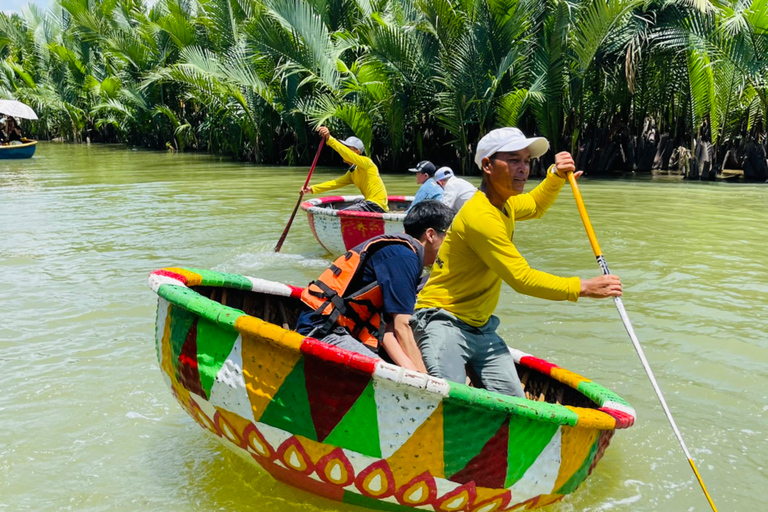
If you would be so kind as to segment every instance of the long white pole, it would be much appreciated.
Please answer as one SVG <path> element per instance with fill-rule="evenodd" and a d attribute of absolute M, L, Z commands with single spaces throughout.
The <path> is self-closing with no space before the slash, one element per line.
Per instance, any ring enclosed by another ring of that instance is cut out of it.
<path fill-rule="evenodd" d="M 673 417 L 634 330 L 622 301 L 621 297 L 614 297 L 614 302 L 627 332 L 638 355 L 666 416 L 683 451 L 713 511 L 717 512 L 717 509 L 711 498 Z M 604 276 L 610 274 L 607 263 L 598 244 L 597 239 L 588 216 L 581 194 L 573 174 L 567 174 L 580 215 L 598 263 Z"/>

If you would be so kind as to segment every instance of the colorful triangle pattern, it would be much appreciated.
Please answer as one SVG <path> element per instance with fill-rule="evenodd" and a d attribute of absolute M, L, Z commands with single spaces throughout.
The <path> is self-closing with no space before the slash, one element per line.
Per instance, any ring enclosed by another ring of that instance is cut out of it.
<path fill-rule="evenodd" d="M 441 403 L 429 417 L 418 427 L 407 441 L 387 460 L 397 481 L 406 483 L 420 474 L 420 468 L 428 467 L 431 475 L 436 478 L 445 478 L 445 467 L 443 447 L 444 424 L 443 403 Z"/>
<path fill-rule="evenodd" d="M 507 418 L 475 457 L 469 461 L 465 467 L 451 476 L 450 480 L 460 483 L 474 482 L 478 487 L 503 488 L 507 473 L 507 450 L 509 443 L 509 421 Z"/>
<path fill-rule="evenodd" d="M 579 468 L 563 486 L 556 490 L 556 493 L 561 494 L 568 494 L 572 492 L 585 480 L 588 475 L 588 471 L 598 450 L 599 444 L 597 438 L 590 448 L 589 453 L 584 460 L 583 464 Z"/>
<path fill-rule="evenodd" d="M 317 436 L 313 425 L 306 388 L 304 365 L 305 358 L 301 357 L 298 361 L 277 391 L 261 417 L 259 421 L 271 426 L 297 435 L 301 435 L 312 440 L 317 440 Z"/>
<path fill-rule="evenodd" d="M 209 394 L 209 401 L 220 409 L 229 411 L 247 420 L 254 421 L 252 406 L 248 396 L 247 387 L 244 376 L 242 352 L 242 339 L 237 337 L 230 353 L 222 364 L 215 378 Z"/>
<path fill-rule="evenodd" d="M 240 334 L 236 331 L 223 329 L 205 318 L 200 318 L 197 327 L 198 332 L 197 353 L 197 360 L 201 385 L 206 395 L 209 396 L 216 376 L 229 356 L 236 340 Z"/>
<path fill-rule="evenodd" d="M 329 362 L 316 357 L 305 357 L 304 364 L 306 388 L 310 406 L 310 410 L 319 442 L 324 441 L 327 437 L 351 409 L 371 381 L 371 376 L 363 374 L 347 367 Z"/>
<path fill-rule="evenodd" d="M 171 359 L 173 366 L 177 373 L 178 379 L 178 366 L 179 356 L 181 355 L 183 346 L 191 329 L 197 318 L 194 314 L 178 306 L 172 305 L 170 312 L 170 339 Z"/>
<path fill-rule="evenodd" d="M 511 491 L 516 501 L 521 502 L 537 496 L 551 494 L 555 486 L 561 465 L 561 430 L 558 428 L 547 445 L 543 449 L 537 458 L 528 468 L 523 475 L 516 480 L 511 486 L 507 486 Z M 507 483 L 517 476 L 514 468 L 509 467 Z M 514 457 L 517 452 L 510 447 L 510 457 Z"/>
<path fill-rule="evenodd" d="M 207 395 L 201 385 L 197 359 L 197 328 L 198 318 L 195 317 L 182 346 L 178 361 L 177 372 L 179 381 L 187 390 L 207 399 Z"/>
<path fill-rule="evenodd" d="M 367 456 L 381 458 L 381 451 L 379 445 L 379 428 L 376 411 L 373 383 L 369 382 L 357 400 L 340 421 L 325 439 L 324 443 L 360 453 Z"/>
<path fill-rule="evenodd" d="M 443 396 L 416 390 L 403 395 L 402 387 L 387 379 L 376 379 L 374 383 L 377 410 L 381 437 L 380 441 L 382 457 L 387 458 L 394 454 L 432 414 L 437 409 Z"/>
<path fill-rule="evenodd" d="M 445 460 L 445 474 L 449 479 L 454 475 L 466 467 L 469 462 L 479 454 L 491 438 L 495 436 L 507 416 L 501 413 L 450 401 L 443 401 L 444 425 L 444 453 L 449 453 L 453 455 L 450 460 Z M 473 432 L 473 436 L 466 436 L 466 432 Z"/>
<path fill-rule="evenodd" d="M 503 487 L 509 487 L 522 478 L 541 453 L 548 445 L 559 428 L 556 423 L 548 424 L 519 417 L 512 417 L 510 422 L 509 431 L 508 462 L 508 472 Z"/>

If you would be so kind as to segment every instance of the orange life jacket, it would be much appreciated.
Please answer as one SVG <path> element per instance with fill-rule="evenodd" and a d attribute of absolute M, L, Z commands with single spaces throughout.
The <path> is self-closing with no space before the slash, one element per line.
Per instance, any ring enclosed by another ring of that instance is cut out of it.
<path fill-rule="evenodd" d="M 402 244 L 413 250 L 423 264 L 424 257 L 422 245 L 416 239 L 404 234 L 384 234 L 372 238 L 351 249 L 345 254 L 336 259 L 320 277 L 308 285 L 302 293 L 301 300 L 308 306 L 321 315 L 327 317 L 326 323 L 315 333 L 316 337 L 322 337 L 328 334 L 337 326 L 345 327 L 351 335 L 376 351 L 384 333 L 384 324 L 381 320 L 384 299 L 377 281 L 361 286 L 365 263 L 377 250 L 392 244 Z"/>

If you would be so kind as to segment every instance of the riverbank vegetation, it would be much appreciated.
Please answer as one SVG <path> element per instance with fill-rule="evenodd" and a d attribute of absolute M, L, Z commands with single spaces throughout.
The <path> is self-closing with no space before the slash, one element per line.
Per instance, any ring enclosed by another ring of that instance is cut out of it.
<path fill-rule="evenodd" d="M 0 14 L 0 96 L 22 100 L 37 110 L 41 120 L 25 127 L 37 137 L 126 143 L 143 147 L 206 151 L 261 163 L 308 164 L 318 143 L 314 128 L 327 123 L 336 134 L 360 136 L 383 170 L 400 170 L 424 157 L 472 173 L 473 143 L 496 126 L 515 125 L 548 138 L 554 150 L 571 150 L 586 171 L 677 169 L 691 177 L 711 177 L 719 167 L 743 167 L 746 174 L 767 177 L 765 135 L 768 112 L 768 0 L 272 0 L 58 0 L 49 11 L 30 5 L 19 15 Z"/>

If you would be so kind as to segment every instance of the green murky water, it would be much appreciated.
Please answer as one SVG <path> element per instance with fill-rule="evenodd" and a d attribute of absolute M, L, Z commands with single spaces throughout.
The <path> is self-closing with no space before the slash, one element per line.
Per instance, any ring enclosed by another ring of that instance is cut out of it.
<path fill-rule="evenodd" d="M 41 144 L 33 160 L 0 162 L 0 509 L 12 511 L 304 511 L 357 510 L 289 488 L 241 460 L 204 433 L 174 402 L 157 369 L 153 344 L 155 297 L 145 284 L 150 270 L 173 265 L 210 268 L 304 285 L 330 262 L 299 215 L 281 255 L 272 252 L 306 175 L 305 168 L 257 168 L 204 156 L 130 151 L 123 148 Z M 768 224 L 768 186 L 648 181 L 582 181 L 581 188 L 609 266 L 625 282 L 625 303 L 654 370 L 705 481 L 721 511 L 762 510 L 766 485 L 768 386 L 768 278 L 765 231 Z M 709 511 L 611 302 L 583 300 L 576 304 L 551 303 L 520 296 L 505 288 L 498 313 L 502 320 L 501 332 L 510 344 L 601 382 L 629 400 L 639 412 L 636 427 L 619 432 L 594 473 L 578 491 L 550 511 Z M 568 190 L 543 219 L 519 224 L 515 242 L 534 267 L 560 274 L 590 277 L 599 273 Z M 391 194 L 414 193 L 413 176 L 384 177 Z M 316 171 L 318 180 L 338 173 L 330 169 Z"/>

